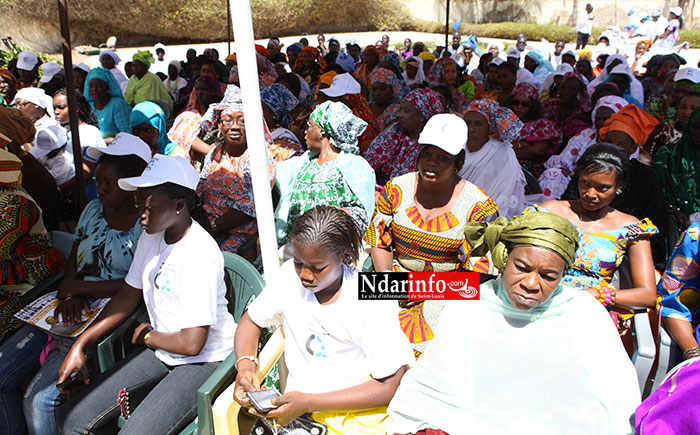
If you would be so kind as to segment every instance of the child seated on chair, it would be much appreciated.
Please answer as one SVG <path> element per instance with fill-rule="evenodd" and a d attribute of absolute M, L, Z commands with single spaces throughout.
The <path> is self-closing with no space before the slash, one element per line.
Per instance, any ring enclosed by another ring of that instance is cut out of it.
<path fill-rule="evenodd" d="M 312 413 L 311 419 L 327 425 L 331 433 L 385 433 L 384 426 L 387 421 L 386 406 L 393 396 L 408 365 L 414 362 L 411 346 L 399 326 L 397 304 L 393 301 L 358 301 L 358 271 L 350 265 L 357 261 L 361 237 L 351 217 L 340 209 L 330 206 L 318 206 L 306 212 L 294 222 L 289 237 L 293 252 L 293 258 L 286 262 L 240 320 L 234 341 L 237 371 L 234 399 L 244 406 L 251 406 L 245 392 L 258 390 L 260 384 L 256 377 L 258 340 L 263 327 L 283 325 L 285 336 L 285 361 L 289 371 L 285 394 L 271 401 L 277 407 L 265 416 L 275 424 L 284 425 L 305 414 Z"/>

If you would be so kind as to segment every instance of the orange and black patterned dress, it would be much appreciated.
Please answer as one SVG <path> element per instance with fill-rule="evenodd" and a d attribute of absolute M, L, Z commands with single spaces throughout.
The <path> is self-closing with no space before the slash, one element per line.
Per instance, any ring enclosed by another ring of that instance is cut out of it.
<path fill-rule="evenodd" d="M 478 187 L 467 181 L 451 210 L 428 221 L 423 220 L 415 203 L 415 195 L 418 172 L 412 172 L 391 179 L 386 185 L 383 193 L 378 197 L 375 212 L 365 236 L 365 241 L 373 247 L 390 248 L 394 256 L 392 271 L 401 272 L 428 272 L 473 271 L 484 273 L 489 272 L 489 262 L 487 257 L 469 258 L 470 246 L 466 244 L 463 230 L 466 223 L 476 221 L 493 221 L 497 216 L 497 204 Z M 444 304 L 444 301 L 426 301 L 400 311 L 399 317 L 401 326 L 413 346 L 417 358 L 424 349 L 426 342 L 432 339 L 434 335 L 432 329 L 435 325 Z"/>
<path fill-rule="evenodd" d="M 390 248 L 394 253 L 393 270 L 399 272 L 441 272 L 470 270 L 483 273 L 488 272 L 489 264 L 487 258 L 469 259 L 463 229 L 465 223 L 476 221 L 492 221 L 497 215 L 497 204 L 479 188 L 471 183 L 466 183 L 452 210 L 427 221 L 423 220 L 415 203 L 415 195 L 418 173 L 412 172 L 392 179 L 386 184 L 384 192 L 379 196 L 374 214 L 364 240 L 373 247 Z"/>

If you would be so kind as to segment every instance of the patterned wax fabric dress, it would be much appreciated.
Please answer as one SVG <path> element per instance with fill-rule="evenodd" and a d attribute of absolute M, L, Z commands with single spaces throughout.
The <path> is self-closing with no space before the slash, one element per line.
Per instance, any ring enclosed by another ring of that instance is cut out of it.
<path fill-rule="evenodd" d="M 649 219 L 647 218 L 635 223 L 629 224 L 617 229 L 587 233 L 576 227 L 579 232 L 579 246 L 574 264 L 561 281 L 565 285 L 581 290 L 610 284 L 614 274 L 620 266 L 627 252 L 629 246 L 644 240 L 648 240 L 659 231 Z M 618 327 L 622 332 L 629 328 L 629 320 L 633 314 L 630 310 L 612 308 L 621 314 L 621 319 L 617 317 Z M 537 204 L 527 208 L 523 213 L 535 211 L 550 212 Z"/>

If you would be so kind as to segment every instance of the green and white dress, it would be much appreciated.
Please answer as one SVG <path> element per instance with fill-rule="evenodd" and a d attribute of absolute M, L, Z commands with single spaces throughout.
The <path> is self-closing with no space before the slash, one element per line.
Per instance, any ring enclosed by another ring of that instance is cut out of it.
<path fill-rule="evenodd" d="M 374 208 L 374 196 L 375 180 L 374 171 L 362 157 L 344 152 L 334 159 L 322 164 L 318 164 L 318 154 L 307 151 L 304 155 L 279 163 L 277 182 L 280 189 L 281 198 L 276 213 L 279 245 L 287 243 L 287 235 L 294 221 L 306 211 L 318 205 L 332 205 L 347 210 L 355 222 L 362 235 L 366 231 Z"/>

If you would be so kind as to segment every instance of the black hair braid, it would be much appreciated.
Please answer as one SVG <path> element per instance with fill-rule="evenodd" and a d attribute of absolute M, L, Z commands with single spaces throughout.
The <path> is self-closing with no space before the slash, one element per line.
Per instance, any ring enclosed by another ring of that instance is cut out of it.
<path fill-rule="evenodd" d="M 345 212 L 337 207 L 325 205 L 319 205 L 307 211 L 293 223 L 289 236 L 290 241 L 303 244 L 316 244 L 335 254 L 340 259 L 344 261 L 349 260 L 357 262 L 361 245 L 361 235 L 353 219 Z"/>

